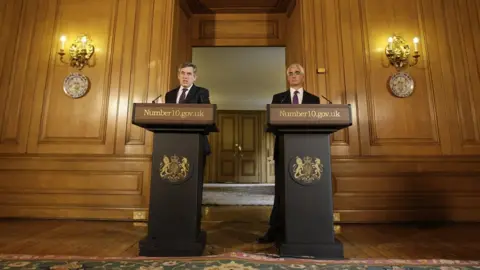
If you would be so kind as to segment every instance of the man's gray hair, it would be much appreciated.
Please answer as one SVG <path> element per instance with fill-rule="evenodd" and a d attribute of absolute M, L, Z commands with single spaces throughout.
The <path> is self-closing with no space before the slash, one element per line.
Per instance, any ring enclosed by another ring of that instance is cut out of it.
<path fill-rule="evenodd" d="M 287 76 L 288 74 L 288 70 L 293 67 L 295 67 L 299 69 L 302 74 L 305 74 L 305 70 L 304 70 L 303 66 L 297 63 L 296 63 L 289 65 L 287 69 L 286 70 Z"/>
<path fill-rule="evenodd" d="M 180 73 L 181 69 L 185 68 L 190 67 L 193 69 L 193 73 L 196 74 L 197 68 L 198 67 L 194 64 L 190 62 L 186 62 L 182 63 L 178 69 L 178 73 L 179 71 Z"/>

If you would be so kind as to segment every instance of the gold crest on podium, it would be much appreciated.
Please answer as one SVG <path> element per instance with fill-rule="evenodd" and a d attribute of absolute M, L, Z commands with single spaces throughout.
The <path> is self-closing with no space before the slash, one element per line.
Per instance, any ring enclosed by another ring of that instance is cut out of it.
<path fill-rule="evenodd" d="M 172 183 L 180 183 L 186 180 L 189 174 L 190 170 L 190 163 L 187 157 L 180 157 L 176 155 L 170 156 L 164 155 L 162 161 L 160 165 L 159 173 L 161 178 L 166 180 Z"/>
<path fill-rule="evenodd" d="M 316 181 L 320 180 L 323 172 L 323 165 L 320 159 L 315 157 L 306 156 L 302 158 L 297 155 L 290 170 L 292 178 L 297 182 L 302 185 L 311 184 Z"/>

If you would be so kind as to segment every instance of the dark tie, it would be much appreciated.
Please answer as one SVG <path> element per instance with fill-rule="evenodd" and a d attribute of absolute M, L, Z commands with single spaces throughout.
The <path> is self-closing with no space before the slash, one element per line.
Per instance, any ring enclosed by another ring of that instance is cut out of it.
<path fill-rule="evenodd" d="M 178 103 L 185 103 L 186 96 L 186 92 L 189 90 L 185 88 L 181 90 L 183 91 L 181 95 Z"/>
<path fill-rule="evenodd" d="M 294 94 L 293 100 L 293 104 L 299 104 L 299 101 L 298 96 L 299 92 L 297 91 L 295 91 Z"/>

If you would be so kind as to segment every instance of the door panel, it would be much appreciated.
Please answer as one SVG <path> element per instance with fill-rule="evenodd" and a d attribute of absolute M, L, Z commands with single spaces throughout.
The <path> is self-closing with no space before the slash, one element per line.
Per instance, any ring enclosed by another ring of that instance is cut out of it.
<path fill-rule="evenodd" d="M 217 160 L 220 166 L 216 166 L 217 169 L 216 180 L 220 180 L 222 182 L 234 182 L 236 177 L 236 173 L 238 165 L 236 162 L 236 156 L 235 158 L 236 150 L 236 140 L 235 136 L 237 132 L 237 116 L 233 113 L 219 113 L 218 115 L 220 132 L 218 138 L 219 138 L 217 150 Z"/>
<path fill-rule="evenodd" d="M 261 118 L 262 112 L 252 111 L 218 111 L 218 123 L 220 131 L 217 142 L 217 150 L 213 153 L 219 158 L 212 158 L 216 161 L 215 168 L 216 172 L 214 182 L 233 183 L 258 183 L 262 182 L 261 178 L 263 165 L 262 158 L 262 137 L 265 133 L 261 131 Z"/>
<path fill-rule="evenodd" d="M 266 150 L 266 163 L 264 167 L 265 169 L 265 174 L 264 179 L 265 177 L 267 183 L 275 183 L 275 179 L 274 162 L 273 158 L 274 154 L 274 142 L 275 138 L 273 134 L 268 132 L 265 136 L 265 141 L 266 147 L 265 152 Z"/>
<path fill-rule="evenodd" d="M 259 121 L 259 114 L 255 112 L 256 113 L 243 113 L 237 115 L 239 126 L 238 150 L 239 154 L 236 159 L 240 162 L 238 177 L 238 182 L 243 183 L 259 183 L 259 170 L 258 166 L 259 162 L 260 146 L 259 142 L 261 137 L 258 131 Z"/>

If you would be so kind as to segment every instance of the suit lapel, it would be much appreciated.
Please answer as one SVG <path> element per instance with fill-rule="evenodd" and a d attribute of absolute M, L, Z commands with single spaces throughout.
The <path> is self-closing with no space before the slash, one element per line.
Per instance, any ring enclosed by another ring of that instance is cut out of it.
<path fill-rule="evenodd" d="M 284 95 L 281 104 L 292 104 L 291 96 L 290 91 L 288 88 L 286 92 L 284 92 Z"/>
<path fill-rule="evenodd" d="M 168 103 L 176 103 L 176 99 L 178 94 L 179 88 L 177 88 L 171 91 L 171 92 L 166 98 L 165 102 Z M 168 100 L 167 98 L 168 96 Z"/>
<path fill-rule="evenodd" d="M 302 104 L 309 104 L 313 103 L 312 95 L 310 94 L 305 90 L 304 89 Z"/>
<path fill-rule="evenodd" d="M 196 101 L 195 99 L 197 91 L 198 91 L 197 87 L 194 85 L 192 85 L 192 87 L 188 93 L 186 99 L 185 98 L 185 103 L 195 103 L 197 102 L 193 102 L 191 101 Z"/>
<path fill-rule="evenodd" d="M 304 89 L 302 104 L 309 104 L 310 98 L 310 94 Z"/>

